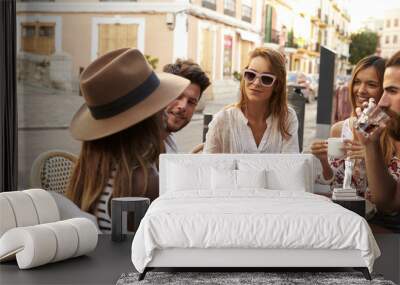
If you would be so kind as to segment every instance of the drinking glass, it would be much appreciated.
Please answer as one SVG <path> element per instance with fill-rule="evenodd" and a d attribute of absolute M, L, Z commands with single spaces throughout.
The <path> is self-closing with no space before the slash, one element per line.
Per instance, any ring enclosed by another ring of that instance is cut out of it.
<path fill-rule="evenodd" d="M 355 128 L 359 131 L 365 136 L 367 137 L 382 123 L 386 123 L 390 118 L 389 116 L 381 107 L 377 106 L 377 107 L 369 109 L 363 111 L 355 123 Z"/>

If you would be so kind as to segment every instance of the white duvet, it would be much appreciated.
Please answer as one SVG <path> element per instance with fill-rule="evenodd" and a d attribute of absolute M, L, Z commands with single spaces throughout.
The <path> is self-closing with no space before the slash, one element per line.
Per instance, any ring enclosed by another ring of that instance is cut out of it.
<path fill-rule="evenodd" d="M 152 258 L 155 249 L 175 248 L 232 248 L 315 249 L 359 249 L 366 265 L 371 273 L 374 261 L 381 254 L 366 220 L 358 215 L 332 202 L 327 198 L 322 196 L 304 192 L 288 191 L 271 191 L 263 189 L 239 190 L 241 191 L 227 192 L 211 193 L 193 191 L 175 192 L 165 194 L 154 201 L 141 222 L 133 241 L 132 248 L 132 261 L 136 269 L 141 273 Z"/>

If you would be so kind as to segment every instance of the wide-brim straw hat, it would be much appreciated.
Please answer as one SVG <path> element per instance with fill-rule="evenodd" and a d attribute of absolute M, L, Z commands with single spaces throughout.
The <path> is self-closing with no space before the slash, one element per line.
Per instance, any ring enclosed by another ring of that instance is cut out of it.
<path fill-rule="evenodd" d="M 181 77 L 167 73 L 155 73 L 139 50 L 135 49 L 124 48 L 108 52 L 91 63 L 82 73 L 80 79 L 80 86 L 85 102 L 73 117 L 70 126 L 70 132 L 75 139 L 83 141 L 94 140 L 114 134 L 138 123 L 160 111 L 181 94 L 190 83 L 190 81 Z"/>

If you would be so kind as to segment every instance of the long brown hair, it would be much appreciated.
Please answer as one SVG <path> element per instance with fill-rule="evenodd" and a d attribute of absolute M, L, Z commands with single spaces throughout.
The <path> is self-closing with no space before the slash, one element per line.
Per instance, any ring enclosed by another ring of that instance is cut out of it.
<path fill-rule="evenodd" d="M 277 77 L 273 87 L 272 95 L 268 103 L 268 109 L 273 117 L 278 118 L 278 124 L 282 137 L 287 140 L 291 137 L 291 135 L 288 130 L 288 107 L 286 87 L 286 79 L 285 58 L 281 53 L 273 49 L 260 47 L 253 50 L 249 55 L 248 63 L 245 68 L 248 68 L 251 60 L 256 57 L 262 57 L 271 63 L 273 74 Z M 246 108 L 247 100 L 247 95 L 245 91 L 245 82 L 243 76 L 241 77 L 240 88 L 241 94 L 240 99 L 236 106 L 242 109 L 242 110 Z"/>
<path fill-rule="evenodd" d="M 379 93 L 381 98 L 383 91 L 383 80 L 385 68 L 385 60 L 379 56 L 371 55 L 362 59 L 357 63 L 352 72 L 351 80 L 349 83 L 349 94 L 350 100 L 352 107 L 352 116 L 356 116 L 355 110 L 356 106 L 354 90 L 354 82 L 356 77 L 359 72 L 368 68 L 373 67 L 377 75 L 380 88 Z M 392 158 L 395 152 L 395 146 L 393 140 L 389 136 L 388 131 L 385 129 L 380 137 L 380 143 L 384 157 L 385 162 L 388 164 Z"/>
<path fill-rule="evenodd" d="M 94 213 L 96 205 L 113 171 L 115 171 L 112 197 L 133 196 L 145 196 L 147 191 L 148 179 L 148 169 L 152 163 L 158 163 L 158 158 L 163 148 L 159 127 L 157 115 L 153 115 L 147 119 L 131 127 L 112 135 L 92 141 L 87 141 L 83 142 L 81 152 L 79 158 L 72 175 L 66 195 L 70 199 L 84 211 Z M 144 174 L 144 185 L 143 189 L 133 189 L 132 183 L 135 178 L 133 175 L 133 166 L 139 165 Z"/>

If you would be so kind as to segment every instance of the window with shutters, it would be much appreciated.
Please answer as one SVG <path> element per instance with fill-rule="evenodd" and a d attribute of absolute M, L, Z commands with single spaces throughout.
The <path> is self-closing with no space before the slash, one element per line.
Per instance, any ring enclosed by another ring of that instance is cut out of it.
<path fill-rule="evenodd" d="M 244 4 L 242 6 L 242 20 L 247 22 L 251 23 L 252 11 L 252 7 L 248 5 Z"/>
<path fill-rule="evenodd" d="M 55 51 L 55 23 L 32 22 L 30 23 L 22 23 L 21 31 L 21 47 L 22 51 L 32 53 L 44 55 L 52 55 Z"/>
<path fill-rule="evenodd" d="M 98 52 L 97 56 L 100 56 L 108 52 L 116 49 L 128 47 L 131 48 L 138 48 L 138 24 L 99 24 L 99 41 Z"/>
<path fill-rule="evenodd" d="M 234 17 L 235 17 L 236 5 L 236 0 L 224 0 L 224 14 Z"/>

